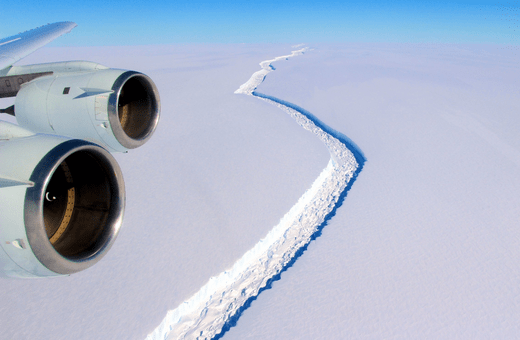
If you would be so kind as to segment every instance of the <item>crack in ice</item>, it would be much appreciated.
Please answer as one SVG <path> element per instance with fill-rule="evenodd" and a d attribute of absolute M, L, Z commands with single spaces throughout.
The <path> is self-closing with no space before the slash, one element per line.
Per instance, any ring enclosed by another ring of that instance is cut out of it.
<path fill-rule="evenodd" d="M 303 48 L 288 55 L 261 62 L 261 70 L 253 74 L 250 79 L 234 93 L 251 95 L 275 105 L 293 117 L 299 125 L 315 134 L 327 147 L 331 155 L 329 163 L 307 191 L 271 231 L 251 249 L 244 254 L 230 269 L 213 278 L 194 295 L 175 309 L 169 311 L 159 326 L 147 336 L 147 340 L 166 339 L 209 339 L 218 337 L 231 320 L 236 319 L 244 309 L 246 304 L 258 295 L 274 277 L 280 274 L 312 239 L 315 234 L 332 215 L 362 166 L 365 159 L 360 151 L 348 138 L 324 124 L 307 111 L 295 105 L 273 97 L 254 92 L 263 81 L 268 73 L 274 70 L 271 63 L 303 54 L 308 48 Z"/>

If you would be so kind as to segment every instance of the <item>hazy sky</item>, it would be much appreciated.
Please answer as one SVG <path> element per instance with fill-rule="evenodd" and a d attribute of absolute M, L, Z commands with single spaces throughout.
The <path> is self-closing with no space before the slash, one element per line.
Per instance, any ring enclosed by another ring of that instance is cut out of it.
<path fill-rule="evenodd" d="M 11 1 L 3 1 L 0 7 L 3 18 L 0 36 L 5 37 L 42 24 L 59 21 L 75 21 L 79 26 L 72 34 L 57 40 L 53 45 L 124 45 L 202 42 L 231 43 L 281 42 L 285 43 L 316 42 L 404 42 L 493 43 L 518 45 L 518 12 L 519 1 L 454 0 L 426 1 L 409 0 L 347 1 L 292 0 L 282 1 L 251 1 L 235 0 L 229 1 L 193 0 L 169 1 L 93 0 L 86 2 L 55 0 L 27 0 L 22 4 Z"/>

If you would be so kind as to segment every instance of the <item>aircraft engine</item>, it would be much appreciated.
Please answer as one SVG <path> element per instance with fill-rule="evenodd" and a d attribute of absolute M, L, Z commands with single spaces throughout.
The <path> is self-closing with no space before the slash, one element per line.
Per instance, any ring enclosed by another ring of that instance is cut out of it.
<path fill-rule="evenodd" d="M 139 72 L 105 68 L 82 72 L 55 73 L 39 77 L 21 85 L 15 99 L 14 112 L 19 125 L 32 131 L 66 136 L 88 140 L 106 147 L 110 151 L 124 152 L 142 145 L 150 139 L 158 123 L 160 108 L 160 100 L 157 88 L 149 77 Z M 58 67 L 64 67 L 57 63 Z"/>
<path fill-rule="evenodd" d="M 17 138 L 10 139 L 5 133 L 0 140 L 0 153 L 5 161 L 0 163 L 0 171 L 3 175 L 0 196 L 0 276 L 23 277 L 39 277 L 68 275 L 88 268 L 101 259 L 108 251 L 117 237 L 122 221 L 125 202 L 125 189 L 121 170 L 113 157 L 104 148 L 87 141 L 58 136 L 32 133 L 14 126 L 11 127 L 4 123 L 8 128 L 19 129 Z M 128 138 L 138 140 L 151 131 L 145 129 L 135 132 L 131 129 Z M 128 74 L 123 84 L 129 81 Z M 144 82 L 143 77 L 135 80 Z M 119 92 L 118 99 L 124 98 Z M 53 96 L 51 87 L 49 97 Z"/>

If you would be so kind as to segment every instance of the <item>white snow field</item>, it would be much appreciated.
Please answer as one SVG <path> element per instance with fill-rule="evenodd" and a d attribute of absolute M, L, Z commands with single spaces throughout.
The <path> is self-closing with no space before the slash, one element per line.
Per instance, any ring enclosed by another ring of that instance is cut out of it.
<path fill-rule="evenodd" d="M 468 45 L 347 44 L 339 45 L 312 44 L 305 53 L 271 61 L 301 48 L 284 45 L 191 45 L 144 47 L 43 49 L 27 59 L 25 63 L 75 59 L 94 60 L 112 67 L 135 69 L 148 74 L 156 81 L 162 96 L 162 120 L 155 137 L 143 147 L 118 158 L 126 178 L 127 204 L 124 227 L 114 247 L 100 263 L 88 270 L 66 278 L 42 280 L 0 280 L 2 337 L 25 339 L 142 339 L 155 336 L 215 338 L 234 339 L 461 339 L 516 338 L 520 332 L 520 232 L 517 227 L 520 209 L 519 58 L 494 46 Z M 332 211 L 321 226 L 318 218 L 310 229 L 313 241 L 284 266 L 294 251 L 282 259 L 260 251 L 254 256 L 268 256 L 264 267 L 251 272 L 256 276 L 242 295 L 225 287 L 221 300 L 208 294 L 225 272 L 230 273 L 264 242 L 288 218 L 297 216 L 291 212 L 320 190 L 314 190 L 343 159 L 350 159 L 342 184 L 335 186 L 341 192 L 346 186 L 349 193 L 313 210 L 303 207 L 302 212 L 316 217 Z M 206 297 L 195 302 L 210 302 L 201 314 L 183 313 L 184 319 L 166 321 L 177 307 L 187 305 L 197 296 Z M 318 137 L 320 131 L 339 138 L 348 148 L 344 158 L 335 156 Z M 367 159 L 354 182 L 351 176 L 358 165 L 350 151 L 357 151 Z M 237 300 L 228 312 L 220 302 Z M 254 86 L 243 86 L 259 70 Z M 268 276 L 284 269 L 263 288 Z M 313 133 L 301 128 L 307 121 Z"/>

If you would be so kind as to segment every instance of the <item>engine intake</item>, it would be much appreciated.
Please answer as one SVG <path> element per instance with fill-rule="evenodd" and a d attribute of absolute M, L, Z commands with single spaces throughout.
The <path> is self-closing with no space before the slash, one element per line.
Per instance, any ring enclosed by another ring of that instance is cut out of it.
<path fill-rule="evenodd" d="M 0 165 L 0 172 L 12 178 L 18 178 L 20 183 L 31 183 L 33 186 L 22 186 L 4 187 L 0 192 L 0 222 L 3 232 L 0 236 L 0 246 L 8 257 L 3 258 L 0 248 L 0 263 L 7 275 L 20 277 L 68 275 L 86 269 L 100 260 L 109 250 L 116 238 L 122 223 L 125 201 L 125 191 L 122 173 L 115 159 L 102 147 L 86 141 L 47 135 L 35 135 L 30 137 L 14 139 L 8 142 L 0 143 L 1 151 L 7 156 L 18 154 L 17 160 L 23 167 L 13 163 Z M 10 210 L 9 206 L 22 206 L 22 211 Z M 32 150 L 23 154 L 19 150 Z"/>
<path fill-rule="evenodd" d="M 111 126 L 117 140 L 125 147 L 129 149 L 137 148 L 149 140 L 156 128 L 159 117 L 159 99 L 157 90 L 151 79 L 144 75 L 133 71 L 128 71 L 120 76 L 115 82 L 112 88 L 114 92 L 110 95 L 109 100 L 108 113 Z"/>
<path fill-rule="evenodd" d="M 110 175 L 109 165 L 99 159 L 99 155 L 87 150 L 82 150 L 72 154 L 62 161 L 51 176 L 47 187 L 43 190 L 45 194 L 43 200 L 43 219 L 47 237 L 54 248 L 60 255 L 70 259 L 87 258 L 96 252 L 103 234 L 111 223 L 106 224 L 110 219 L 110 215 L 115 213 L 113 207 L 117 202 L 112 202 L 114 194 L 112 190 L 115 186 Z"/>
<path fill-rule="evenodd" d="M 28 239 L 35 255 L 44 266 L 58 274 L 70 274 L 87 268 L 97 261 L 113 243 L 120 227 L 124 208 L 124 186 L 120 169 L 110 154 L 98 146 L 76 140 L 72 140 L 64 143 L 47 154 L 36 167 L 30 179 L 36 185 L 27 189 L 25 205 L 25 221 Z M 70 148 L 68 152 L 64 152 L 64 148 Z M 42 214 L 34 214 L 35 210 Z"/>

